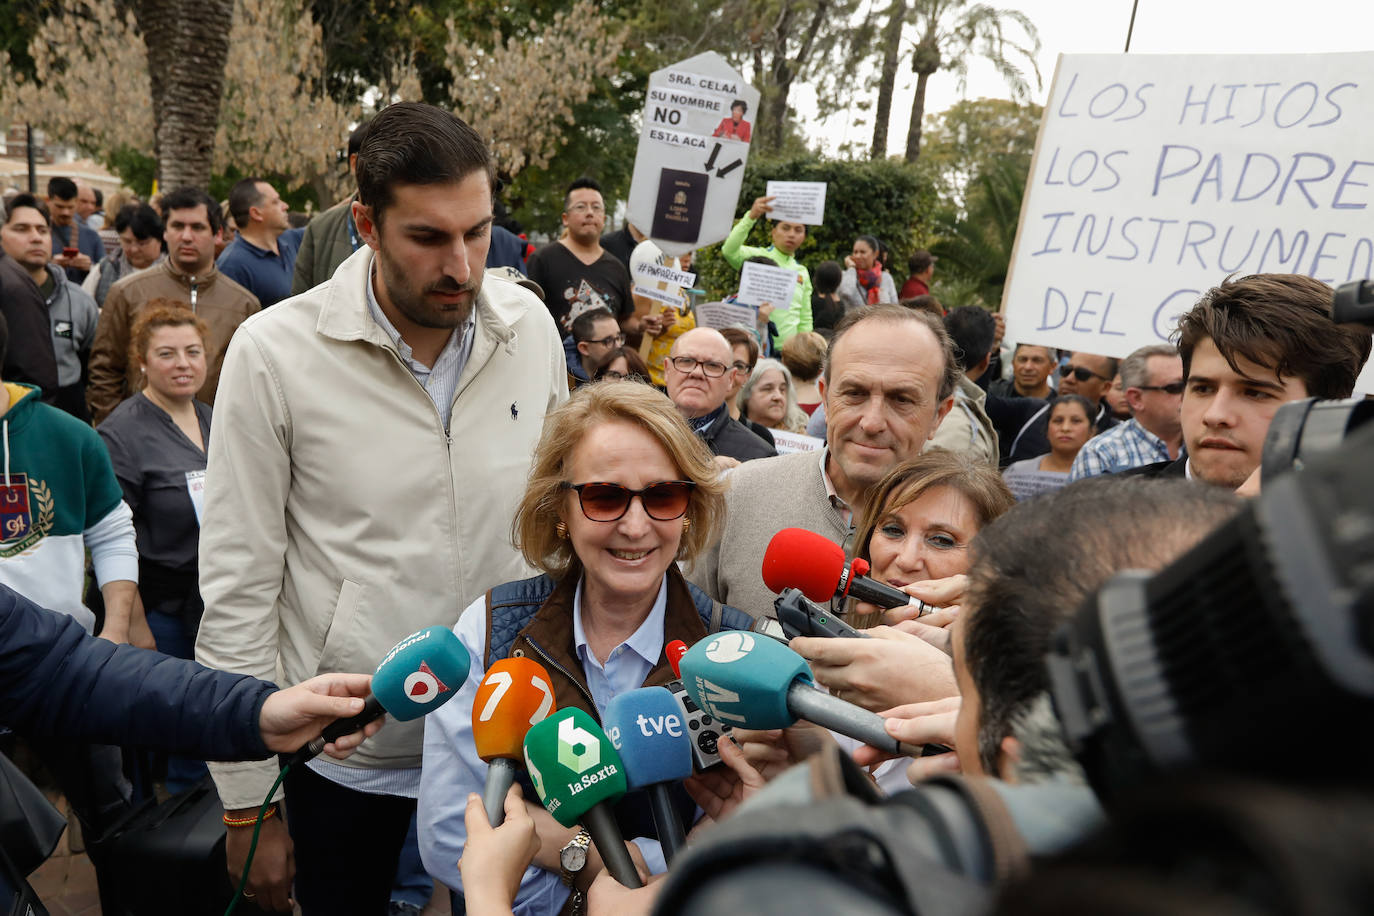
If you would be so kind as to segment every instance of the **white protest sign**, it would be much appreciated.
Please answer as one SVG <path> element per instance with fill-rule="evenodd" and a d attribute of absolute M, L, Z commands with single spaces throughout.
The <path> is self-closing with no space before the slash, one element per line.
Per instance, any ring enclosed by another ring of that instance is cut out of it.
<path fill-rule="evenodd" d="M 794 292 L 800 276 L 795 270 L 751 262 L 746 262 L 742 267 L 737 298 L 740 302 L 751 305 L 761 305 L 769 302 L 779 311 L 791 309 Z"/>
<path fill-rule="evenodd" d="M 635 276 L 636 283 L 641 285 L 662 282 L 685 288 L 693 288 L 696 280 L 696 274 L 692 272 L 682 271 L 670 266 L 649 262 L 636 265 Z"/>
<path fill-rule="evenodd" d="M 1007 339 L 1122 357 L 1140 346 L 1167 340 L 1179 315 L 1230 274 L 1298 273 L 1335 285 L 1374 274 L 1374 151 L 1369 114 L 1374 111 L 1374 52 L 1297 55 L 1062 55 L 1040 130 L 1003 303 Z"/>
<path fill-rule="evenodd" d="M 756 306 L 718 301 L 714 302 L 699 303 L 695 308 L 695 315 L 697 326 L 719 329 L 730 327 L 754 328 L 757 323 L 758 310 Z"/>
<path fill-rule="evenodd" d="M 768 430 L 773 438 L 776 450 L 780 455 L 798 452 L 812 452 L 817 451 L 823 447 L 825 443 L 823 439 L 776 429 Z"/>
<path fill-rule="evenodd" d="M 633 295 L 645 298 L 668 305 L 679 307 L 683 305 L 683 297 L 679 288 L 673 287 L 663 288 L 644 286 L 637 283 L 633 287 Z"/>
<path fill-rule="evenodd" d="M 823 224 L 823 218 L 827 183 L 821 182 L 767 181 L 765 195 L 775 197 L 769 217 L 773 219 L 819 226 Z"/>
<path fill-rule="evenodd" d="M 760 94 L 716 52 L 706 52 L 650 74 L 628 209 L 628 219 L 672 257 L 725 239 L 733 224 Z"/>

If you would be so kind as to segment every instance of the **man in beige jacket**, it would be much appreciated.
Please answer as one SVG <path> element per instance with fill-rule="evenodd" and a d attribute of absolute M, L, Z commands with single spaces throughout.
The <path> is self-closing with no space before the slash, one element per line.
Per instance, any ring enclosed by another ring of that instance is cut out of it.
<path fill-rule="evenodd" d="M 208 324 L 206 382 L 196 397 L 213 406 L 224 356 L 234 332 L 243 320 L 260 309 L 256 296 L 218 271 L 214 262 L 215 245 L 222 228 L 219 208 L 205 192 L 191 187 L 173 191 L 163 199 L 168 257 L 147 269 L 124 278 L 111 287 L 103 305 L 90 358 L 87 398 L 95 423 L 99 423 L 125 399 L 144 387 L 138 365 L 128 360 L 131 330 L 140 310 L 151 300 L 162 298 L 183 302 Z"/>
<path fill-rule="evenodd" d="M 384 109 L 370 125 L 356 164 L 359 195 L 352 214 L 364 244 L 324 283 L 244 322 L 226 355 L 210 446 L 199 578 L 206 607 L 196 657 L 209 666 L 271 678 L 279 664 L 288 685 L 327 672 L 373 669 L 386 649 L 427 625 L 453 626 L 462 608 L 494 585 L 529 574 L 510 540 L 510 524 L 547 411 L 568 396 L 561 340 L 544 304 L 513 282 L 482 276 L 492 220 L 493 168 L 489 150 L 470 126 L 433 106 L 400 102 Z M 383 913 L 418 791 L 423 720 L 392 722 L 345 763 L 314 760 L 285 777 L 286 812 L 264 820 L 247 890 L 271 911 L 289 911 L 292 890 L 304 913 Z M 217 764 L 211 767 L 229 822 L 252 821 L 278 770 L 270 764 Z M 252 837 L 252 826 L 229 825 L 227 843 L 228 868 L 236 880 Z"/>

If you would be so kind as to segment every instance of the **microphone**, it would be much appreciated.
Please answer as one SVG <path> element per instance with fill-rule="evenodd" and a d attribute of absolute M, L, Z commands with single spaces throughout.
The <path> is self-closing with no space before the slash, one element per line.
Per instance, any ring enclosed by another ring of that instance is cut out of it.
<path fill-rule="evenodd" d="M 601 717 L 606 733 L 625 765 L 628 789 L 645 789 L 649 797 L 658 837 L 667 861 L 671 860 L 686 842 L 684 828 L 670 797 L 668 784 L 678 782 L 691 776 L 693 772 L 692 748 L 677 701 L 667 688 L 654 686 L 628 691 L 612 699 Z"/>
<path fill-rule="evenodd" d="M 529 728 L 548 716 L 555 706 L 553 687 L 547 671 L 539 664 L 526 657 L 500 659 L 488 669 L 474 698 L 472 726 L 477 755 L 489 765 L 482 801 L 492 827 L 499 826 L 504 820 L 504 800 L 523 758 L 523 742 Z"/>
<path fill-rule="evenodd" d="M 810 667 L 800 655 L 779 642 L 744 631 L 729 631 L 697 643 L 681 661 L 684 685 L 696 703 L 716 718 L 744 728 L 763 730 L 788 727 L 800 718 L 886 751 L 914 757 L 922 756 L 923 748 L 900 742 L 886 733 L 882 717 L 816 689 Z"/>
<path fill-rule="evenodd" d="M 317 756 L 326 744 L 360 729 L 386 713 L 399 721 L 409 721 L 429 713 L 453 698 L 467 678 L 470 667 L 470 654 L 450 628 L 431 626 L 408 636 L 387 652 L 375 670 L 363 711 L 355 716 L 337 721 L 325 728 L 321 736 L 309 742 L 292 757 L 287 765 L 295 767 Z"/>
<path fill-rule="evenodd" d="M 778 594 L 789 588 L 796 588 L 812 601 L 822 602 L 850 597 L 885 609 L 909 605 L 919 608 L 918 617 L 930 613 L 934 608 L 896 588 L 877 581 L 868 576 L 870 567 L 867 561 L 857 557 L 846 565 L 844 551 L 840 546 L 809 530 L 798 528 L 786 528 L 775 534 L 766 549 L 762 564 L 762 576 L 767 587 Z"/>
<path fill-rule="evenodd" d="M 680 640 L 673 640 L 665 646 L 665 655 L 676 678 L 681 678 L 680 667 L 680 659 L 687 653 L 688 648 L 684 641 Z"/>
<path fill-rule="evenodd" d="M 623 762 L 607 737 L 590 715 L 575 706 L 558 711 L 531 727 L 524 739 L 524 758 L 535 790 L 545 808 L 564 827 L 580 822 L 588 831 L 599 851 L 609 873 L 625 887 L 636 888 L 643 887 L 610 807 L 626 793 L 627 783 Z"/>

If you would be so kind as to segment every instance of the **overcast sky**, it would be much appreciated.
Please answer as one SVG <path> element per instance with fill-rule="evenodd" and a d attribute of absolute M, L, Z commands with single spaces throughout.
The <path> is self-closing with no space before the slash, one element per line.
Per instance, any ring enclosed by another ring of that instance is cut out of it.
<path fill-rule="evenodd" d="M 1280 3 L 1275 0 L 1140 0 L 1131 45 L 1131 53 L 1264 53 L 1374 50 L 1374 5 L 1365 0 L 1302 0 L 1296 3 Z M 1043 104 L 1051 85 L 1059 53 L 1121 53 L 1131 16 L 1131 0 L 985 0 L 996 6 L 1021 10 L 1037 25 L 1043 47 L 1038 63 L 1044 84 L 1033 100 Z M 1006 85 L 991 67 L 976 60 L 970 62 L 967 88 L 961 96 L 955 75 L 941 70 L 928 83 L 926 113 L 942 111 L 961 98 L 1010 97 Z M 860 141 L 865 149 L 872 136 L 871 109 L 840 114 L 811 128 L 812 137 L 822 138 L 826 150 L 833 153 L 844 141 Z M 914 73 L 900 71 L 889 132 L 889 154 L 903 153 L 914 88 Z M 805 111 L 806 94 L 800 93 L 793 106 Z M 873 102 L 876 90 L 857 100 Z M 862 126 L 853 125 L 857 117 L 865 120 Z M 1370 112 L 1371 128 L 1374 132 L 1374 112 Z"/>

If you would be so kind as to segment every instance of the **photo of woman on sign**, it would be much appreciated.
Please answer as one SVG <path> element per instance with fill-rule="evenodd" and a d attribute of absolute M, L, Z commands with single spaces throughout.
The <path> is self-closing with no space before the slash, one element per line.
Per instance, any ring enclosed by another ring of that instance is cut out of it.
<path fill-rule="evenodd" d="M 749 121 L 743 120 L 748 108 L 746 101 L 735 99 L 731 105 L 731 116 L 723 119 L 713 133 L 712 137 L 737 140 L 748 143 L 751 137 L 751 126 Z"/>

